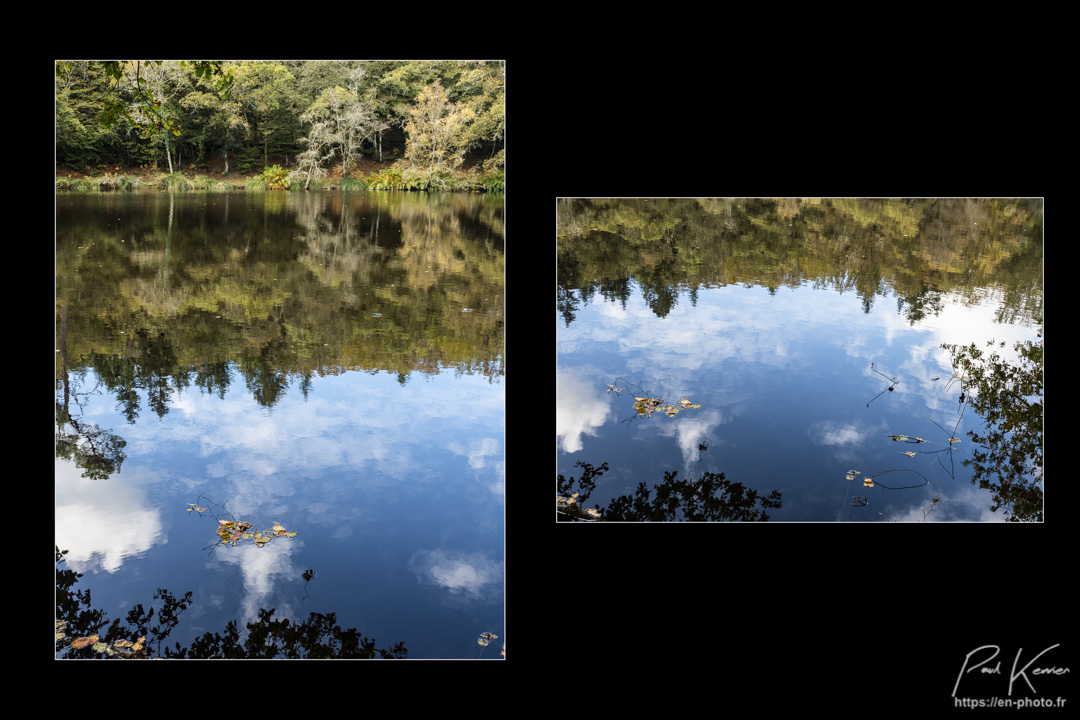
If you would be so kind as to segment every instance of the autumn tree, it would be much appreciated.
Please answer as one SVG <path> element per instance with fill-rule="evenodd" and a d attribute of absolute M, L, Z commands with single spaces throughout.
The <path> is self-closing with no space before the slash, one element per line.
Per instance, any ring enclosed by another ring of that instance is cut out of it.
<path fill-rule="evenodd" d="M 328 162 L 336 154 L 335 140 L 332 126 L 327 121 L 313 121 L 307 137 L 301 138 L 301 142 L 307 146 L 305 150 L 298 154 L 296 172 L 305 178 L 304 190 L 307 190 L 313 177 L 323 177 L 326 173 L 324 163 Z"/>
<path fill-rule="evenodd" d="M 456 87 L 462 96 L 462 101 L 474 112 L 476 120 L 467 127 L 468 148 L 476 147 L 487 143 L 491 144 L 491 152 L 483 164 L 488 170 L 495 170 L 503 165 L 503 149 L 496 150 L 505 136 L 505 103 L 504 99 L 505 79 L 505 64 L 501 61 L 479 63 L 473 62 L 460 64 L 462 68 Z"/>
<path fill-rule="evenodd" d="M 366 105 L 360 95 L 360 88 L 365 72 L 362 67 L 356 67 L 347 76 L 345 86 L 338 85 L 322 91 L 301 117 L 301 121 L 312 125 L 305 141 L 309 148 L 298 159 L 309 179 L 314 169 L 333 156 L 335 151 L 340 155 L 342 163 L 342 178 L 347 177 L 355 165 L 363 144 L 388 126 Z"/>
<path fill-rule="evenodd" d="M 415 104 L 411 110 L 405 128 L 408 138 L 406 143 L 405 158 L 408 163 L 420 171 L 436 172 L 452 170 L 460 166 L 471 141 L 468 131 L 470 125 L 476 116 L 473 108 L 454 105 L 449 99 L 447 91 L 438 83 L 426 86 L 420 93 Z"/>

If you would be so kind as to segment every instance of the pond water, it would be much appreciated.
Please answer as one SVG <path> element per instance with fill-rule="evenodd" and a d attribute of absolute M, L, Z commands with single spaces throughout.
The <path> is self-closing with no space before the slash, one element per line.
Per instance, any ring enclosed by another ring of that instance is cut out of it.
<path fill-rule="evenodd" d="M 1042 201 L 1036 200 L 728 200 L 563 199 L 558 202 L 557 459 L 561 498 L 578 491 L 579 508 L 629 508 L 643 482 L 654 510 L 658 495 L 672 488 L 676 506 L 705 491 L 723 500 L 730 513 L 690 519 L 766 519 L 772 521 L 952 521 L 1041 520 Z M 1008 367 L 1026 368 L 1038 385 L 996 385 Z M 680 512 L 655 519 L 686 519 Z"/>
<path fill-rule="evenodd" d="M 56 657 L 105 657 L 100 647 L 72 648 L 72 639 L 94 635 L 107 644 L 144 635 L 150 656 L 216 657 L 357 655 L 357 646 L 378 657 L 501 659 L 504 640 L 504 553 L 503 241 L 501 197 L 453 194 L 279 193 L 58 193 L 56 200 L 56 543 L 58 554 L 58 621 L 66 622 Z"/>

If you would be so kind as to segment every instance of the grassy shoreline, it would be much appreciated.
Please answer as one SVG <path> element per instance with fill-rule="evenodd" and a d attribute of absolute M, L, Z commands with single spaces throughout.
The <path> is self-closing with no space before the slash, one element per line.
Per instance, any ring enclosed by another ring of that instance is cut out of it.
<path fill-rule="evenodd" d="M 205 190 L 229 192 L 233 191 L 304 190 L 307 176 L 281 169 L 280 163 L 265 167 L 261 173 L 224 173 L 205 166 L 191 166 L 186 170 L 171 173 L 154 167 L 125 168 L 119 165 L 99 165 L 95 168 L 87 167 L 57 166 L 55 178 L 55 190 L 80 192 L 160 190 L 173 191 Z M 400 162 L 377 162 L 365 160 L 345 178 L 340 167 L 328 170 L 322 178 L 311 177 L 308 190 L 397 190 L 410 191 L 440 190 L 478 192 L 503 192 L 503 172 L 482 172 L 477 164 L 454 171 L 418 171 Z"/>

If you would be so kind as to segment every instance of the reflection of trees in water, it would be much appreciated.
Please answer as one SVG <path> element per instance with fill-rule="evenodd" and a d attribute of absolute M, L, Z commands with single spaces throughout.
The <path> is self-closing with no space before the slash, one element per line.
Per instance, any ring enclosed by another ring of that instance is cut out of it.
<path fill-rule="evenodd" d="M 973 469 L 972 484 L 992 492 L 993 502 L 991 510 L 1005 509 L 1007 519 L 1017 521 L 1041 521 L 1043 517 L 1043 464 L 1042 451 L 1043 395 L 1042 372 L 1043 349 L 1040 341 L 1014 344 L 1019 357 L 1016 364 L 1007 363 L 994 351 L 988 356 L 974 344 L 968 346 L 942 345 L 953 355 L 953 365 L 964 373 L 966 387 L 972 390 L 971 408 L 985 420 L 985 430 L 981 433 L 971 431 L 967 434 L 977 446 L 971 459 L 962 462 Z"/>
<path fill-rule="evenodd" d="M 999 200 L 940 199 L 740 200 L 568 199 L 559 201 L 557 232 L 557 280 L 560 310 L 568 324 L 579 309 L 571 304 L 569 291 L 579 290 L 579 302 L 586 305 L 595 289 L 615 286 L 628 277 L 637 281 L 650 308 L 661 318 L 671 310 L 679 290 L 739 283 L 770 288 L 807 284 L 858 294 L 866 311 L 890 289 L 900 301 L 900 310 L 912 323 L 940 311 L 942 294 L 978 301 L 979 288 L 996 287 L 1001 290 L 1000 316 L 1011 320 L 1042 315 L 1042 203 L 1040 199 Z"/>
<path fill-rule="evenodd" d="M 191 591 L 178 599 L 166 589 L 158 589 L 153 598 L 162 602 L 159 607 L 146 610 L 139 603 L 129 611 L 123 623 L 118 618 L 109 623 L 103 610 L 92 608 L 90 590 L 73 590 L 81 574 L 62 567 L 63 556 L 69 551 L 56 548 L 56 617 L 57 625 L 56 656 L 60 658 L 130 657 L 197 658 L 406 658 L 407 650 L 402 641 L 389 648 L 377 649 L 373 639 L 364 638 L 355 628 L 343 629 L 336 623 L 336 613 L 310 613 L 309 618 L 302 622 L 273 618 L 275 609 L 260 609 L 258 621 L 246 623 L 247 636 L 244 640 L 235 622 L 230 621 L 222 633 L 208 632 L 192 641 L 188 647 L 162 645 L 179 623 L 181 614 L 194 602 Z M 72 647 L 73 640 L 95 636 L 108 647 L 108 651 L 89 644 L 77 649 Z"/>
<path fill-rule="evenodd" d="M 58 226 L 57 286 L 58 326 L 63 352 L 57 378 L 63 383 L 72 369 L 93 368 L 130 423 L 137 419 L 142 402 L 160 417 L 167 413 L 178 392 L 190 384 L 223 395 L 230 382 L 229 367 L 238 369 L 246 387 L 261 405 L 274 406 L 291 386 L 309 390 L 312 376 L 356 370 L 393 372 L 405 381 L 410 373 L 482 373 L 493 381 L 503 374 L 503 253 L 501 204 L 479 197 L 404 197 L 400 194 L 306 195 L 284 205 L 285 195 L 268 193 L 264 199 L 222 197 L 199 211 L 184 203 L 181 223 L 151 200 L 123 209 L 138 234 L 120 237 L 114 226 L 117 210 L 105 214 L 91 204 L 87 214 Z"/>
<path fill-rule="evenodd" d="M 59 366 L 56 387 L 58 396 L 55 403 L 56 434 L 54 439 L 55 457 L 71 460 L 84 471 L 82 476 L 92 479 L 104 479 L 118 471 L 126 455 L 123 451 L 127 441 L 120 437 L 91 423 L 79 422 L 84 412 L 82 405 L 83 400 L 95 392 L 96 388 L 80 392 L 79 387 L 85 378 L 85 369 L 69 371 L 66 345 L 67 333 L 67 308 L 62 306 L 60 314 L 61 322 L 58 353 Z M 76 414 L 72 412 L 72 405 L 79 409 Z"/>
<path fill-rule="evenodd" d="M 739 483 L 726 480 L 723 473 L 706 472 L 697 480 L 678 480 L 676 471 L 665 471 L 663 482 L 650 489 L 646 483 L 640 482 L 634 496 L 621 496 L 611 501 L 605 510 L 593 505 L 602 520 L 611 521 L 768 521 L 765 509 L 781 507 L 780 490 L 774 490 L 763 496 Z M 557 520 L 596 520 L 597 514 L 581 507 L 595 489 L 596 479 L 609 469 L 606 462 L 598 467 L 579 461 L 574 466 L 583 468 L 582 477 L 566 479 L 560 473 L 557 477 L 559 495 L 572 497 L 572 503 L 557 498 Z M 572 493 L 576 482 L 578 490 Z"/>
<path fill-rule="evenodd" d="M 91 423 L 81 423 L 66 414 L 61 406 L 57 405 L 57 415 L 58 423 L 55 441 L 55 456 L 72 461 L 75 465 L 83 470 L 82 476 L 91 479 L 105 479 L 119 471 L 126 454 L 122 451 L 127 442 L 122 438 Z"/>

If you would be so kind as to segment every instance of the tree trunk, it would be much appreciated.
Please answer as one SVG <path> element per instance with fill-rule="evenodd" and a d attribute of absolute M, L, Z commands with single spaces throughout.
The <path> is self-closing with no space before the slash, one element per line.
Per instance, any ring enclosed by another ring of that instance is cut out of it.
<path fill-rule="evenodd" d="M 165 138 L 165 144 L 167 159 L 171 175 L 174 171 L 170 149 L 170 145 L 168 135 L 166 131 Z"/>

